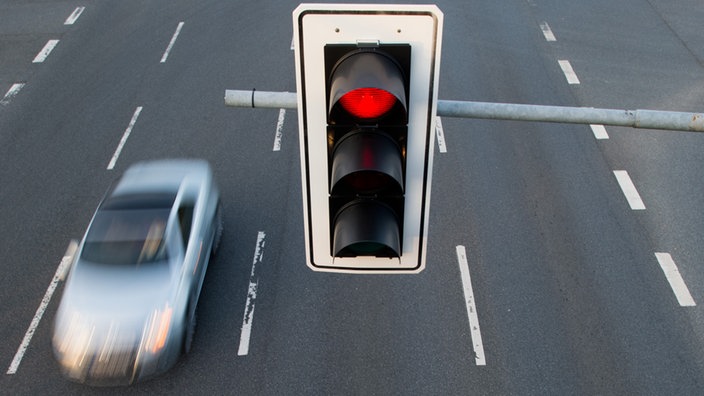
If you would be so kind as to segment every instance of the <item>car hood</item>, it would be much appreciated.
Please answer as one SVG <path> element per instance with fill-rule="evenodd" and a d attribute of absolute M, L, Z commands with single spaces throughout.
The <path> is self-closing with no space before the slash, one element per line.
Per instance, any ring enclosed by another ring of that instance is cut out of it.
<path fill-rule="evenodd" d="M 162 309 L 170 303 L 173 277 L 165 263 L 162 267 L 144 268 L 127 268 L 116 266 L 83 263 L 76 263 L 65 287 L 57 317 L 57 323 L 70 315 L 77 315 L 99 328 L 113 326 L 117 323 L 122 327 L 142 327 L 149 316 L 156 310 Z"/>

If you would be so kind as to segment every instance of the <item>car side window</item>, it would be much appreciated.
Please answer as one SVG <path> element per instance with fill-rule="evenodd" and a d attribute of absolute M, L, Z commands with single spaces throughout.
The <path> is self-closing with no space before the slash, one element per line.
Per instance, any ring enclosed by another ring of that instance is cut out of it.
<path fill-rule="evenodd" d="M 190 236 L 191 228 L 193 220 L 194 204 L 185 202 L 180 205 L 178 212 L 178 219 L 180 227 L 181 234 L 183 239 L 183 244 L 185 250 L 187 248 L 188 240 Z"/>

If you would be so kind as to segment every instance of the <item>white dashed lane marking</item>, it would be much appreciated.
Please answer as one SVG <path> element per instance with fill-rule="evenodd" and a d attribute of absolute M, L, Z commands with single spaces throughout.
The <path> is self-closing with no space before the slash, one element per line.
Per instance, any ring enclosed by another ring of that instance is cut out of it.
<path fill-rule="evenodd" d="M 471 280 L 468 262 L 465 247 L 459 244 L 456 249 L 464 294 L 469 323 L 471 337 L 473 344 L 475 363 L 478 366 L 484 366 L 486 363 L 483 345 L 476 306 Z"/>
<path fill-rule="evenodd" d="M 542 22 L 541 24 L 540 22 L 540 27 L 547 42 L 552 42 L 556 41 L 556 38 L 550 27 L 547 22 Z"/>
<path fill-rule="evenodd" d="M 281 151 L 281 145 L 282 135 L 285 118 L 286 110 L 282 108 L 280 109 L 276 127 L 273 151 Z"/>
<path fill-rule="evenodd" d="M 609 139 L 609 136 L 604 126 L 604 125 L 595 124 L 591 124 L 590 127 L 591 128 L 596 139 L 602 140 L 607 139 Z"/>
<path fill-rule="evenodd" d="M 6 93 L 2 100 L 0 100 L 0 105 L 5 105 L 9 104 L 12 98 L 15 97 L 24 86 L 26 84 L 22 83 L 14 83 L 9 89 Z"/>
<path fill-rule="evenodd" d="M 77 20 L 85 9 L 85 7 L 77 7 L 69 17 L 65 20 L 64 25 L 73 25 Z"/>
<path fill-rule="evenodd" d="M 19 347 L 6 373 L 11 375 L 16 373 L 34 334 L 49 304 L 58 284 L 63 278 L 69 266 L 73 260 L 78 245 L 75 241 L 71 241 L 62 259 L 59 264 L 54 276 L 31 322 Z"/>
<path fill-rule="evenodd" d="M 257 265 L 262 263 L 263 251 L 265 244 L 265 232 L 261 231 L 258 233 L 252 267 L 250 274 L 250 279 L 244 313 L 240 340 L 238 350 L 238 356 L 243 356 L 248 355 L 251 335 L 253 318 L 258 286 L 258 278 L 256 274 Z"/>
<path fill-rule="evenodd" d="M 35 57 L 33 60 L 33 63 L 40 63 L 44 62 L 59 42 L 60 41 L 55 39 L 53 40 L 49 40 L 42 49 Z"/>
<path fill-rule="evenodd" d="M 177 39 L 184 24 L 184 22 L 180 22 L 177 27 L 164 53 L 161 58 L 160 63 L 165 63 Z"/>
<path fill-rule="evenodd" d="M 580 82 L 572 66 L 568 60 L 557 60 L 569 84 L 573 85 L 580 84 Z"/>
<path fill-rule="evenodd" d="M 125 144 L 130 135 L 135 124 L 143 108 L 144 107 L 140 106 L 136 108 L 136 109 L 128 126 L 123 134 L 122 138 L 111 159 L 108 165 L 107 169 L 111 171 L 114 167 Z"/>
<path fill-rule="evenodd" d="M 439 152 L 442 153 L 446 153 L 447 151 L 446 142 L 445 142 L 443 126 L 442 125 L 441 117 L 437 116 L 436 119 L 436 135 L 438 144 Z"/>
<path fill-rule="evenodd" d="M 674 261 L 669 253 L 654 253 L 677 299 L 681 307 L 682 306 L 697 306 L 689 291 Z"/>
<path fill-rule="evenodd" d="M 613 172 L 628 202 L 632 210 L 644 210 L 645 206 L 638 192 L 627 171 L 623 170 L 614 170 Z"/>

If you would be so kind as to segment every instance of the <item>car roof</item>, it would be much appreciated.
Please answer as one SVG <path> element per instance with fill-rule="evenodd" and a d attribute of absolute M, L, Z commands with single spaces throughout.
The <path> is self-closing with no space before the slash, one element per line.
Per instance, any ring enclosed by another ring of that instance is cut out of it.
<path fill-rule="evenodd" d="M 153 207 L 160 202 L 166 203 L 170 199 L 166 207 L 172 204 L 179 189 L 185 179 L 192 177 L 197 180 L 205 180 L 210 172 L 210 166 L 205 160 L 191 159 L 181 159 L 177 160 L 160 160 L 140 162 L 129 167 L 115 185 L 110 194 L 109 200 L 123 201 L 127 203 L 140 204 L 131 197 L 140 196 L 146 205 Z"/>
<path fill-rule="evenodd" d="M 176 193 L 170 192 L 166 192 L 162 193 L 158 192 L 150 192 L 148 193 L 136 193 L 116 195 L 112 195 L 106 198 L 101 207 L 102 210 L 117 210 L 140 209 L 154 209 L 171 208 L 176 198 Z"/>

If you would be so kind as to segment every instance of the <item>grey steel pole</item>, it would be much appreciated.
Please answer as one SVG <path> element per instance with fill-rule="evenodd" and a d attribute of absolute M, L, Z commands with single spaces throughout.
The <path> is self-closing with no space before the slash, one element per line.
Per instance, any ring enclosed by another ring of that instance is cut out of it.
<path fill-rule="evenodd" d="M 532 121 L 566 123 L 595 124 L 651 129 L 667 129 L 672 130 L 704 132 L 704 114 L 698 113 L 646 110 L 626 110 L 536 105 L 493 103 L 479 102 L 449 101 L 439 100 L 437 107 L 437 114 L 441 116 L 492 119 Z"/>
<path fill-rule="evenodd" d="M 225 102 L 227 106 L 239 107 L 291 109 L 297 109 L 297 94 L 288 92 L 278 92 L 249 90 L 226 90 L 225 95 Z"/>
<path fill-rule="evenodd" d="M 579 107 L 554 106 L 461 101 L 439 100 L 437 104 L 437 115 L 447 117 L 474 118 L 504 120 L 609 125 L 648 129 L 658 129 L 697 132 L 704 132 L 704 113 L 695 113 L 651 110 L 626 110 Z M 248 90 L 225 90 L 225 102 L 227 106 L 242 107 L 277 108 L 297 109 L 297 93 Z"/>

